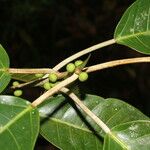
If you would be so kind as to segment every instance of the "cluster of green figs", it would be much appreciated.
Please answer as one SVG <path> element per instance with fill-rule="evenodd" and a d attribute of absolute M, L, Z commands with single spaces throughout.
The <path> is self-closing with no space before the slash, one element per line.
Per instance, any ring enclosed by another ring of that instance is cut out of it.
<path fill-rule="evenodd" d="M 59 79 L 59 78 L 56 73 L 50 73 L 48 77 L 49 79 L 49 81 L 48 81 L 43 84 L 43 88 L 46 90 L 49 90 L 50 89 L 60 82 Z M 73 63 L 70 63 L 66 65 L 66 71 L 67 71 L 69 75 L 75 73 L 78 68 L 83 64 L 83 61 L 82 60 L 78 60 Z M 88 74 L 85 72 L 79 71 L 78 76 L 79 81 L 83 82 L 87 80 L 88 78 Z M 21 96 L 23 93 L 24 92 L 20 89 L 16 89 L 18 90 L 15 90 L 13 94 L 15 95 L 13 96 Z M 14 87 L 17 87 L 20 83 L 18 81 L 14 81 L 13 84 Z M 38 78 L 41 78 L 45 75 L 43 74 L 36 74 L 34 75 Z"/>

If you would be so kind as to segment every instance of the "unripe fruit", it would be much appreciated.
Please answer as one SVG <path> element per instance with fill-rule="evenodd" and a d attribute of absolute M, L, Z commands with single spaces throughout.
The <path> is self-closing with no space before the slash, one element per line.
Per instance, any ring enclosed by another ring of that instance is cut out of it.
<path fill-rule="evenodd" d="M 79 75 L 79 81 L 83 82 L 87 80 L 88 78 L 88 74 L 85 72 L 81 72 Z"/>
<path fill-rule="evenodd" d="M 11 84 L 14 86 L 18 86 L 19 84 L 19 82 L 17 81 L 15 81 Z"/>
<path fill-rule="evenodd" d="M 34 75 L 36 76 L 35 77 L 39 78 L 43 77 L 43 74 L 38 73 Z"/>
<path fill-rule="evenodd" d="M 72 73 L 74 72 L 76 67 L 75 66 L 73 63 L 69 63 L 66 67 L 67 72 Z"/>
<path fill-rule="evenodd" d="M 76 62 L 75 60 L 75 65 L 76 67 L 80 66 L 83 62 L 82 60 L 77 60 Z"/>
<path fill-rule="evenodd" d="M 46 83 L 45 82 L 43 86 L 45 90 L 49 90 L 52 86 L 51 87 L 51 83 L 47 82 Z"/>
<path fill-rule="evenodd" d="M 23 91 L 22 93 L 22 90 L 15 90 L 14 92 L 14 96 L 18 96 L 18 97 L 22 95 Z"/>
<path fill-rule="evenodd" d="M 49 80 L 52 82 L 56 82 L 58 79 L 57 75 L 54 73 L 50 73 L 49 76 Z"/>

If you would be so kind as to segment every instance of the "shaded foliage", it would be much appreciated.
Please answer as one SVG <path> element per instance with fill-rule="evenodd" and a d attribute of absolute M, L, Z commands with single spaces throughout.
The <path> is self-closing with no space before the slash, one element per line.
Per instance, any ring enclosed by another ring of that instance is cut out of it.
<path fill-rule="evenodd" d="M 52 0 L 40 0 L 32 1 L 26 0 L 22 1 L 18 0 L 10 1 L 12 0 L 0 0 L 0 16 L 1 20 L 0 25 L 0 42 L 8 51 L 11 62 L 11 67 L 51 67 L 60 61 L 74 53 L 82 49 L 113 37 L 114 30 L 124 11 L 133 1 L 127 0 L 107 0 L 103 1 L 93 0 L 74 0 L 70 1 L 60 0 L 56 1 Z M 89 82 L 82 84 L 83 90 L 89 93 L 97 94 L 106 97 L 114 97 L 124 99 L 128 102 L 136 107 L 141 109 L 145 114 L 149 115 L 149 99 L 150 95 L 149 91 L 150 83 L 149 75 L 150 77 L 149 65 L 143 64 L 129 65 L 124 67 L 120 67 L 99 72 L 92 74 L 89 79 Z M 119 58 L 142 56 L 143 55 L 132 51 L 128 48 L 121 46 L 110 46 L 104 50 L 98 51 L 92 54 L 92 56 L 89 65 L 92 64 Z M 89 89 L 85 88 L 89 86 Z M 99 57 L 97 57 L 99 53 Z"/>

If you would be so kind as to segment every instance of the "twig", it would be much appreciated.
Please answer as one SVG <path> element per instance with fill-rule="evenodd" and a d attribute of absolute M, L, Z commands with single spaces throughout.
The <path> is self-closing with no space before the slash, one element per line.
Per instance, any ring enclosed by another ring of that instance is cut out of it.
<path fill-rule="evenodd" d="M 69 74 L 66 72 L 55 72 L 54 70 L 50 69 L 39 69 L 39 71 L 36 70 L 38 69 L 19 69 L 19 70 L 14 68 L 10 68 L 8 71 L 10 72 L 8 73 L 16 74 L 14 73 L 18 72 L 21 74 L 36 74 L 37 72 L 40 73 L 44 73 L 42 74 L 48 73 L 52 73 L 52 72 L 56 74 L 59 80 L 60 79 L 61 79 L 67 76 Z M 46 76 L 45 78 L 41 78 L 37 79 L 21 84 L 18 84 L 20 85 L 13 87 L 15 86 L 10 87 L 14 89 L 15 88 L 20 88 L 31 84 L 39 81 L 40 82 L 35 85 L 38 86 L 39 86 L 43 84 L 49 80 L 49 78 L 48 80 Z"/>
<path fill-rule="evenodd" d="M 90 47 L 80 51 L 73 55 L 67 58 L 58 64 L 54 67 L 53 68 L 54 71 L 58 71 L 59 70 L 67 64 L 72 61 L 80 57 L 93 51 L 104 47 L 110 45 L 114 44 L 115 43 L 116 43 L 115 39 L 111 39 L 111 40 L 106 41 Z M 48 76 L 48 74 L 45 74 L 43 78 L 49 77 Z"/>
<path fill-rule="evenodd" d="M 12 89 L 19 88 L 21 88 L 27 86 L 36 82 L 38 82 L 45 79 L 42 78 L 41 80 L 41 78 L 39 79 L 34 80 L 24 83 L 22 83 L 16 86 L 11 86 Z"/>
<path fill-rule="evenodd" d="M 53 68 L 53 70 L 58 71 L 59 70 L 64 66 L 70 62 L 80 57 L 93 51 L 109 45 L 111 45 L 115 43 L 116 43 L 115 39 L 111 39 L 111 40 L 106 41 L 90 47 L 83 50 L 69 57 L 58 64 Z"/>
<path fill-rule="evenodd" d="M 124 59 L 112 61 L 104 63 L 97 65 L 91 66 L 83 69 L 86 70 L 86 72 L 91 72 L 104 69 L 107 68 L 108 68 L 121 65 L 135 63 L 150 62 L 150 57 L 143 57 L 139 58 L 134 58 Z M 51 89 L 46 92 L 38 98 L 32 103 L 32 106 L 35 107 L 42 103 L 42 102 L 50 96 L 54 94 L 55 93 L 56 93 L 62 88 L 66 86 L 75 81 L 78 77 L 78 75 L 77 74 L 73 74 L 72 76 L 66 79 L 55 86 Z"/>
<path fill-rule="evenodd" d="M 81 100 L 72 92 L 69 92 L 69 89 L 65 88 L 63 88 L 59 91 L 61 91 L 69 96 L 82 110 L 96 123 L 99 127 L 103 129 L 103 130 L 106 134 L 110 132 L 110 130 L 105 123 L 92 112 L 89 108 L 85 106 Z"/>
<path fill-rule="evenodd" d="M 32 106 L 35 107 L 42 103 L 42 102 L 50 96 L 58 92 L 61 88 L 66 86 L 75 81 L 78 77 L 78 75 L 74 74 L 73 75 L 69 77 L 55 86 L 46 92 L 38 98 L 32 103 Z"/>
<path fill-rule="evenodd" d="M 82 70 L 84 70 L 89 73 L 92 72 L 105 69 L 117 66 L 129 64 L 138 63 L 150 62 L 150 57 L 141 57 L 137 58 L 131 58 L 125 59 L 115 60 L 99 64 L 87 67 Z M 66 76 L 67 76 L 67 72 L 57 72 L 58 78 L 62 78 Z M 48 81 L 48 79 L 46 79 L 36 84 L 36 86 L 39 86 Z M 21 87 L 34 83 L 34 81 L 30 81 L 30 82 L 25 83 L 19 86 L 20 87 Z M 18 86 L 17 87 L 18 89 Z"/>
<path fill-rule="evenodd" d="M 69 72 L 58 72 L 56 73 L 59 80 L 60 79 L 67 77 L 68 73 Z M 44 83 L 49 81 L 49 79 L 47 79 L 48 75 L 48 74 L 44 76 L 43 79 L 46 79 L 36 84 L 36 86 L 40 86 L 44 84 Z"/>
<path fill-rule="evenodd" d="M 88 67 L 87 67 L 82 70 L 86 70 L 87 73 L 88 71 L 88 73 L 104 69 L 117 66 L 128 64 L 139 63 L 150 62 L 150 57 L 138 57 L 140 58 L 135 58 L 123 59 L 111 61 L 104 63 L 100 63 L 102 64 L 95 65 Z"/>
<path fill-rule="evenodd" d="M 7 70 L 9 73 L 16 74 L 33 74 L 40 73 L 45 74 L 49 73 L 54 72 L 53 69 L 46 68 L 42 68 L 41 70 L 41 68 L 33 69 L 22 69 L 14 68 L 10 68 Z"/>

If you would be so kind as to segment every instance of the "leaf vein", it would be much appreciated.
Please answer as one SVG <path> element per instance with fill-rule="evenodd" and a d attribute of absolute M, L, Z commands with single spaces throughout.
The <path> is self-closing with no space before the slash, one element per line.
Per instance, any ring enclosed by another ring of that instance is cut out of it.
<path fill-rule="evenodd" d="M 146 44 L 142 42 L 144 41 L 142 41 L 136 36 L 134 37 L 145 47 L 149 49 L 149 46 L 145 45 Z"/>
<path fill-rule="evenodd" d="M 122 29 L 121 33 L 120 31 L 120 36 L 121 36 L 124 30 L 128 24 L 128 22 L 130 18 L 131 10 L 128 16 L 127 20 L 123 28 Z"/>
<path fill-rule="evenodd" d="M 150 6 L 148 12 L 148 13 L 147 26 L 147 31 L 149 31 L 150 19 Z"/>
<path fill-rule="evenodd" d="M 9 132 L 17 146 L 19 150 L 21 150 L 21 149 L 18 142 L 16 138 L 11 131 L 12 130 L 7 129 L 8 133 Z"/>

